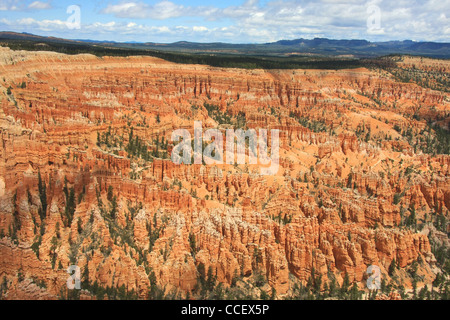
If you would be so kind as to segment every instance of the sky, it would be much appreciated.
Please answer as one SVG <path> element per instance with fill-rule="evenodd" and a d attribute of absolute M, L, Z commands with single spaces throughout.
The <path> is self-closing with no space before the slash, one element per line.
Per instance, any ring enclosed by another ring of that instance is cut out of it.
<path fill-rule="evenodd" d="M 366 1 L 352 0 L 244 0 L 209 1 L 201 0 L 186 1 L 182 0 L 93 0 L 89 1 L 73 0 L 0 0 L 0 31 L 26 32 L 46 36 L 53 36 L 72 39 L 106 40 L 124 42 L 151 42 L 168 43 L 178 41 L 244 43 L 262 43 L 302 38 L 363 39 L 374 41 L 407 40 L 424 41 L 450 42 L 450 0 L 370 0 Z"/>

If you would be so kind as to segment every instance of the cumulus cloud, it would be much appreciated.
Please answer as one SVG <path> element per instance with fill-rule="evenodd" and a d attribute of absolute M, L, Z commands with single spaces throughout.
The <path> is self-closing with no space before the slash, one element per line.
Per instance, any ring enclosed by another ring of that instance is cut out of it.
<path fill-rule="evenodd" d="M 143 19 L 145 18 L 161 20 L 178 17 L 186 15 L 186 9 L 184 6 L 175 4 L 172 2 L 164 0 L 153 5 L 149 5 L 142 2 L 122 2 L 118 4 L 114 5 L 108 5 L 102 12 L 106 14 L 112 14 L 117 17 L 122 18 L 133 18 Z"/>
<path fill-rule="evenodd" d="M 6 25 L 14 28 L 15 27 L 20 26 L 25 29 L 31 28 L 34 30 L 46 31 L 50 32 L 57 31 L 63 31 L 68 30 L 67 22 L 59 20 L 36 20 L 32 18 L 23 18 L 17 20 L 11 21 L 7 19 L 1 19 L 0 24 Z"/>
<path fill-rule="evenodd" d="M 374 41 L 397 40 L 407 39 L 433 41 L 450 41 L 450 2 L 438 0 L 398 0 L 394 1 L 382 0 L 370 0 L 363 2 L 356 0 L 274 0 L 265 1 L 251 0 L 243 1 L 241 5 L 218 7 L 211 3 L 204 6 L 190 6 L 181 4 L 180 0 L 156 0 L 151 4 L 144 0 L 124 0 L 111 2 L 93 15 L 100 14 L 104 17 L 110 16 L 114 24 L 96 23 L 92 21 L 82 21 L 82 28 L 76 31 L 76 38 L 92 38 L 97 39 L 100 34 L 105 39 L 124 41 L 142 41 L 169 42 L 183 40 L 205 42 L 213 42 L 217 41 L 243 43 L 268 42 L 286 39 L 325 37 L 337 39 L 366 39 Z M 38 30 L 54 28 L 59 31 L 57 23 L 44 20 L 33 22 Z M 0 0 L 0 8 L 18 6 L 19 0 Z M 32 32 L 33 28 L 28 25 L 24 25 L 28 30 L 17 30 Z M 35 7 L 40 7 L 37 0 L 29 5 L 36 3 Z"/>
<path fill-rule="evenodd" d="M 450 1 L 406 1 L 402 0 L 392 1 L 382 0 L 365 2 L 357 1 L 323 0 L 321 1 L 272 1 L 263 6 L 253 4 L 251 8 L 243 6 L 224 10 L 223 14 L 231 18 L 235 15 L 240 17 L 236 21 L 235 25 L 241 28 L 260 28 L 265 30 L 270 34 L 275 34 L 277 39 L 284 38 L 293 39 L 303 37 L 307 34 L 320 36 L 324 35 L 331 38 L 368 38 L 374 40 L 408 39 L 450 41 L 449 36 L 444 34 L 449 25 L 449 21 L 446 17 L 442 17 L 442 13 L 450 12 Z M 379 10 L 379 28 L 368 28 L 368 20 L 377 18 L 374 11 L 368 12 L 369 6 L 376 6 Z"/>
<path fill-rule="evenodd" d="M 130 35 L 141 37 L 145 37 L 147 41 L 155 40 L 154 37 L 164 37 L 167 39 L 178 36 L 185 37 L 196 37 L 196 35 L 202 35 L 211 36 L 216 29 L 210 29 L 204 26 L 195 26 L 191 27 L 179 26 L 170 27 L 166 26 L 149 26 L 141 24 L 111 21 L 106 23 L 98 22 L 83 25 L 81 29 L 77 31 L 77 37 L 88 38 L 96 38 L 100 35 L 106 40 L 111 39 L 114 35 L 118 41 L 130 41 Z M 74 31 L 70 29 L 66 21 L 58 20 L 38 20 L 31 18 L 25 18 L 14 20 L 9 20 L 3 17 L 0 21 L 0 29 L 2 25 L 7 26 L 13 29 L 20 26 L 22 31 L 27 31 L 34 30 L 40 34 L 45 34 L 49 31 L 49 35 L 58 35 L 66 38 L 69 31 L 72 35 Z"/>
<path fill-rule="evenodd" d="M 0 0 L 0 11 L 19 11 L 40 10 L 51 9 L 52 7 L 50 3 L 51 2 L 35 1 L 29 3 L 25 1 L 21 0 Z"/>
<path fill-rule="evenodd" d="M 448 18 L 441 18 L 442 12 L 450 12 L 450 2 L 435 0 L 422 1 L 416 0 L 371 0 L 364 2 L 357 0 L 306 0 L 302 1 L 294 0 L 272 0 L 262 4 L 257 0 L 245 0 L 241 5 L 219 8 L 212 5 L 200 7 L 187 7 L 165 0 L 152 5 L 141 2 L 123 1 L 117 4 L 110 4 L 102 12 L 106 14 L 112 14 L 117 17 L 125 18 L 162 20 L 171 18 L 196 16 L 204 19 L 205 22 L 230 20 L 234 22 L 229 27 L 240 34 L 254 36 L 247 41 L 269 41 L 284 38 L 289 39 L 303 37 L 326 36 L 332 38 L 404 39 L 411 38 L 429 40 L 448 40 Z M 379 10 L 380 28 L 368 28 L 368 19 L 372 19 L 373 12 L 368 12 L 368 8 L 376 6 Z"/>
<path fill-rule="evenodd" d="M 0 0 L 0 11 L 15 11 L 20 10 L 21 4 L 20 6 L 20 1 L 16 0 Z"/>
<path fill-rule="evenodd" d="M 34 9 L 39 10 L 50 9 L 52 7 L 50 3 L 46 2 L 39 1 L 35 1 L 31 3 L 28 6 L 29 9 Z"/>

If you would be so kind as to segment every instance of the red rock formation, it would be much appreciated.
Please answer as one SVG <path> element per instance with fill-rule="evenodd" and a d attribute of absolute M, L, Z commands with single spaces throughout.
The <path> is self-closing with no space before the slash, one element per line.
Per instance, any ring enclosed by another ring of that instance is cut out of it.
<path fill-rule="evenodd" d="M 450 206 L 450 157 L 445 155 L 429 156 L 417 151 L 394 129 L 395 125 L 424 128 L 423 122 L 404 117 L 415 113 L 411 106 L 420 102 L 422 113 L 438 118 L 445 116 L 449 106 L 442 93 L 411 84 L 404 84 L 365 69 L 336 71 L 296 70 L 277 71 L 225 69 L 194 65 L 176 65 L 152 57 L 100 58 L 89 55 L 68 56 L 51 53 L 21 53 L 0 48 L 3 81 L 0 85 L 0 135 L 3 148 L 0 159 L 0 275 L 10 281 L 8 299 L 25 298 L 55 299 L 65 290 L 67 266 L 75 264 L 101 287 L 125 287 L 142 298 L 147 297 L 153 272 L 158 286 L 179 289 L 184 294 L 196 287 L 199 263 L 211 268 L 219 281 L 228 287 L 236 276 L 248 277 L 260 271 L 280 296 L 290 294 L 292 276 L 306 283 L 313 269 L 327 281 L 332 274 L 342 283 L 346 272 L 352 282 L 364 283 L 367 266 L 375 263 L 385 275 L 393 259 L 404 269 L 421 257 L 430 260 L 432 255 L 428 237 L 403 225 L 414 209 L 418 219 L 431 219 L 436 210 L 448 217 Z M 161 154 L 152 156 L 163 136 L 169 143 L 166 152 L 170 156 L 172 130 L 183 128 L 193 131 L 193 120 L 202 120 L 205 129 L 218 126 L 203 106 L 205 102 L 216 105 L 231 117 L 244 113 L 247 128 L 280 129 L 280 171 L 274 176 L 260 176 L 259 165 L 176 165 Z M 148 160 L 133 154 L 129 148 L 131 126 L 134 140 L 137 136 L 151 155 Z M 46 187 L 47 211 L 42 213 L 43 193 L 38 186 L 39 172 Z M 109 142 L 97 141 L 97 135 L 111 134 Z M 71 210 L 69 197 L 73 187 L 75 209 Z M 83 298 L 94 298 L 86 290 Z M 45 289 L 32 282 L 45 283 Z M 11 85 L 12 95 L 5 94 Z M 27 88 L 18 86 L 24 80 Z M 430 270 L 427 279 L 435 277 Z"/>

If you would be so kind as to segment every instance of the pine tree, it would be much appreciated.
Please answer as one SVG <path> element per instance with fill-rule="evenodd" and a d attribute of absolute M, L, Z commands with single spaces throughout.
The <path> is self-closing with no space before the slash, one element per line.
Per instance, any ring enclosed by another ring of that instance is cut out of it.
<path fill-rule="evenodd" d="M 72 186 L 69 190 L 67 183 L 67 178 L 65 178 L 65 185 L 63 189 L 66 198 L 65 215 L 67 219 L 67 226 L 70 226 L 72 222 L 76 207 L 75 192 L 74 188 Z"/>
<path fill-rule="evenodd" d="M 389 275 L 392 276 L 395 271 L 396 267 L 396 262 L 395 257 L 391 262 L 391 263 L 388 270 Z"/>
<path fill-rule="evenodd" d="M 353 184 L 352 182 L 353 178 L 353 174 L 351 173 L 350 173 L 347 180 L 347 186 L 348 188 L 352 188 Z"/>
<path fill-rule="evenodd" d="M 348 289 L 350 285 L 350 282 L 348 273 L 345 273 L 345 274 L 342 286 L 340 292 L 340 297 L 343 298 L 344 298 L 347 293 Z"/>
<path fill-rule="evenodd" d="M 197 248 L 195 235 L 192 233 L 190 233 L 189 236 L 189 241 L 191 252 L 191 254 L 194 258 L 197 252 Z"/>
<path fill-rule="evenodd" d="M 46 186 L 45 182 L 43 182 L 40 171 L 39 169 L 38 174 L 38 185 L 39 195 L 41 203 L 41 207 L 39 209 L 39 214 L 42 222 L 45 219 L 47 210 L 47 203 Z"/>
<path fill-rule="evenodd" d="M 359 298 L 359 292 L 358 287 L 356 283 L 354 283 L 352 287 L 350 292 L 350 296 L 351 300 L 358 300 Z"/>
<path fill-rule="evenodd" d="M 115 219 L 116 218 L 117 208 L 117 200 L 116 196 L 113 196 L 113 197 L 111 201 L 111 206 L 110 215 L 112 219 Z"/>
<path fill-rule="evenodd" d="M 216 281 L 216 277 L 217 276 L 213 275 L 213 270 L 211 266 L 209 266 L 208 271 L 207 278 L 205 286 L 206 286 L 206 290 L 211 291 L 214 289 Z"/>
<path fill-rule="evenodd" d="M 83 271 L 83 275 L 82 273 L 81 278 L 82 279 L 81 284 L 83 289 L 88 289 L 90 287 L 89 272 L 88 263 L 86 263 L 86 265 Z"/>
<path fill-rule="evenodd" d="M 108 187 L 107 196 L 108 201 L 112 201 L 113 197 L 113 188 L 111 185 Z"/>

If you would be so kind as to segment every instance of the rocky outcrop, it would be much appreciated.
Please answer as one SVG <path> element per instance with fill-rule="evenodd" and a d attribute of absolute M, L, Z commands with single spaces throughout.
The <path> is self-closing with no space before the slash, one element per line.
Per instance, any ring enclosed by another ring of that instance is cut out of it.
<path fill-rule="evenodd" d="M 398 126 L 424 129 L 425 123 L 412 117 L 416 112 L 412 105 L 420 103 L 421 113 L 437 119 L 445 116 L 449 106 L 442 93 L 410 83 L 404 84 L 366 69 L 333 71 L 319 70 L 290 70 L 278 71 L 225 69 L 194 65 L 178 65 L 150 57 L 100 58 L 89 55 L 66 56 L 61 54 L 21 52 L 0 48 L 2 76 L 0 80 L 0 134 L 2 146 L 0 161 L 0 278 L 6 277 L 9 287 L 7 299 L 29 298 L 55 299 L 65 291 L 68 265 L 80 266 L 84 281 L 105 288 L 125 288 L 145 299 L 152 285 L 186 294 L 194 289 L 198 281 L 200 263 L 227 287 L 238 277 L 246 279 L 260 272 L 280 297 L 291 292 L 292 277 L 306 283 L 313 269 L 326 283 L 333 275 L 341 284 L 346 272 L 351 282 L 365 283 L 367 266 L 377 264 L 385 276 L 393 258 L 400 268 L 406 268 L 419 259 L 433 261 L 428 237 L 405 224 L 411 213 L 428 224 L 438 212 L 448 217 L 450 206 L 450 157 L 445 155 L 426 155 L 415 149 L 398 131 Z M 203 121 L 204 129 L 226 127 L 210 114 L 203 104 L 217 105 L 219 112 L 229 115 L 231 128 L 237 123 L 237 117 L 244 117 L 246 128 L 280 129 L 280 170 L 274 176 L 261 176 L 258 165 L 176 165 L 169 159 L 173 144 L 170 137 L 174 129 L 186 128 L 193 134 L 193 120 Z M 95 293 L 84 291 L 83 298 L 94 298 Z M 435 276 L 429 272 L 427 280 Z"/>

